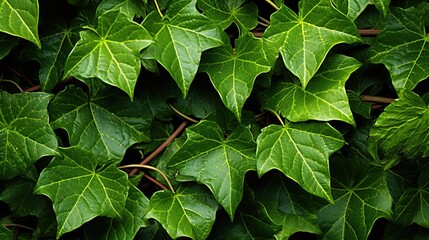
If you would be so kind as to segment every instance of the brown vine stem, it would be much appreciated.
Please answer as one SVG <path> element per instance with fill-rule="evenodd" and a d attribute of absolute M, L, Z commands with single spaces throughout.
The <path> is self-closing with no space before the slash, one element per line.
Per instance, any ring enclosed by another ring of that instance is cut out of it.
<path fill-rule="evenodd" d="M 138 166 L 146 165 L 165 149 L 168 145 L 170 143 L 183 131 L 188 123 L 188 122 L 186 119 L 162 144 L 147 157 L 139 164 L 135 164 Z M 138 168 L 134 168 L 129 174 L 129 176 L 133 176 L 134 175 L 138 172 Z"/>
<path fill-rule="evenodd" d="M 6 66 L 10 71 L 18 77 L 24 79 L 28 85 L 33 86 L 34 86 L 34 85 L 33 81 L 23 74 L 20 73 L 11 67 L 7 66 Z"/>
<path fill-rule="evenodd" d="M 175 193 L 175 191 L 167 177 L 162 171 L 154 167 L 147 165 L 134 164 L 130 164 L 128 165 L 120 166 L 119 169 L 130 168 L 143 168 L 152 170 L 158 172 L 166 181 L 171 191 L 171 192 Z"/>
<path fill-rule="evenodd" d="M 381 34 L 381 30 L 375 29 L 358 29 L 359 34 L 362 36 L 375 36 L 379 34 L 380 32 Z"/>
<path fill-rule="evenodd" d="M 380 103 L 385 103 L 389 104 L 393 102 L 396 99 L 392 98 L 376 96 L 366 95 L 361 95 L 361 100 L 369 102 Z"/>
<path fill-rule="evenodd" d="M 192 118 L 188 116 L 187 116 L 174 107 L 172 104 L 168 103 L 169 106 L 172 111 L 181 117 L 189 121 L 194 123 L 198 123 L 199 121 Z"/>
<path fill-rule="evenodd" d="M 168 188 L 166 187 L 161 183 L 159 181 L 152 177 L 147 174 L 144 174 L 143 177 L 144 177 L 159 187 L 165 190 Z"/>
<path fill-rule="evenodd" d="M 34 232 L 35 230 L 36 229 L 19 224 L 11 223 L 7 223 L 9 224 L 2 224 L 2 226 L 7 227 L 16 227 L 26 229 Z"/>
<path fill-rule="evenodd" d="M 41 88 L 41 86 L 40 85 L 36 85 L 36 86 L 31 87 L 24 90 L 24 92 L 35 92 L 40 90 Z"/>

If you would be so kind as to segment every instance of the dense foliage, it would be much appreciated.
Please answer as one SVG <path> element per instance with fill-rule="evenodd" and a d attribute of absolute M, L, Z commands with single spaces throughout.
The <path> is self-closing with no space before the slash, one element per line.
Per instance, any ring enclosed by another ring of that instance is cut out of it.
<path fill-rule="evenodd" d="M 185 237 L 196 239 L 429 239 L 429 89 L 427 79 L 429 75 L 429 3 L 423 0 L 294 0 L 287 1 L 209 0 L 1 0 L 0 8 L 0 239 L 165 239 Z"/>

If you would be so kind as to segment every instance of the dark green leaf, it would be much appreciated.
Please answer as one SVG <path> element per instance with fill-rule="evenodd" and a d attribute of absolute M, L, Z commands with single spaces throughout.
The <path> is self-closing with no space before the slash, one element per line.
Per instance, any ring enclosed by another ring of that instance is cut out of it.
<path fill-rule="evenodd" d="M 401 97 L 387 107 L 379 117 L 371 130 L 370 134 L 379 144 L 384 151 L 394 153 L 404 153 L 408 158 L 423 157 L 429 156 L 429 108 L 417 94 L 407 91 L 403 91 Z"/>
<path fill-rule="evenodd" d="M 210 232 L 215 219 L 218 206 L 211 193 L 204 187 L 197 185 L 182 185 L 176 190 L 176 194 L 166 190 L 158 191 L 151 197 L 146 218 L 153 218 L 160 222 L 164 228 L 173 239 L 180 237 L 189 237 L 197 240 L 206 238 Z"/>
<path fill-rule="evenodd" d="M 245 0 L 230 0 L 226 1 L 210 0 L 199 0 L 196 5 L 202 10 L 204 15 L 209 18 L 213 21 L 224 30 L 230 26 L 233 22 L 238 26 L 239 30 L 241 36 L 245 34 L 252 29 L 258 24 L 258 12 L 255 3 L 251 2 L 247 2 L 247 4 Z"/>
<path fill-rule="evenodd" d="M 270 26 L 263 36 L 277 43 L 285 65 L 290 71 L 300 79 L 303 88 L 305 89 L 310 80 L 318 70 L 330 49 L 335 45 L 341 43 L 352 43 L 361 41 L 360 37 L 355 26 L 351 20 L 334 8 L 329 0 L 319 0 L 315 1 L 301 1 L 299 5 L 299 13 L 298 15 L 286 6 L 282 5 L 278 11 L 272 15 Z"/>
<path fill-rule="evenodd" d="M 389 13 L 387 23 L 382 33 L 378 35 L 374 43 L 370 49 L 371 61 L 374 63 L 381 63 L 385 65 L 389 71 L 394 87 L 398 93 L 404 89 L 412 90 L 421 81 L 429 77 L 429 49 L 428 38 L 425 29 L 424 21 L 422 21 L 423 14 L 418 14 L 412 9 L 405 10 L 394 8 Z M 429 9 L 429 4 L 426 5 L 426 16 Z"/>
<path fill-rule="evenodd" d="M 334 204 L 327 205 L 319 211 L 318 217 L 325 239 L 367 239 L 375 221 L 379 218 L 390 218 L 391 214 L 392 199 L 387 186 L 386 175 L 382 168 L 370 165 L 369 161 L 351 158 L 350 159 L 337 156 L 331 161 L 332 181 L 332 193 L 335 200 Z"/>
<path fill-rule="evenodd" d="M 97 15 L 100 16 L 106 12 L 109 11 L 119 10 L 123 12 L 127 15 L 130 20 L 133 20 L 134 16 L 143 17 L 146 15 L 146 4 L 143 4 L 144 1 L 140 0 L 104 0 L 98 5 L 97 10 Z"/>
<path fill-rule="evenodd" d="M 118 10 L 106 12 L 98 18 L 98 25 L 97 29 L 87 27 L 88 30 L 80 31 L 80 39 L 76 44 L 66 61 L 64 78 L 71 76 L 84 80 L 90 78 L 98 78 L 106 83 L 120 88 L 133 98 L 135 85 L 141 68 L 140 55 L 140 50 L 150 45 L 152 42 L 150 35 L 141 25 L 129 20 L 126 14 Z"/>
<path fill-rule="evenodd" d="M 219 48 L 212 49 L 203 54 L 203 60 L 200 66 L 200 71 L 206 72 L 210 77 L 212 83 L 218 92 L 225 106 L 234 113 L 237 118 L 241 120 L 241 112 L 244 104 L 252 91 L 254 82 L 256 78 L 259 74 L 269 72 L 271 63 L 264 57 L 263 43 L 261 39 L 256 39 L 248 33 L 236 40 L 234 50 L 229 44 Z"/>
<path fill-rule="evenodd" d="M 17 45 L 19 39 L 17 38 L 6 34 L 0 33 L 0 59 L 1 59 L 8 55 L 9 53 L 12 49 L 14 47 Z"/>
<path fill-rule="evenodd" d="M 244 177 L 245 173 L 250 170 L 255 170 L 256 166 L 255 157 L 255 150 L 256 146 L 253 140 L 253 136 L 248 128 L 242 127 L 237 128 L 225 139 L 223 131 L 215 122 L 207 121 L 201 121 L 198 125 L 188 128 L 186 131 L 188 139 L 182 147 L 175 154 L 170 161 L 168 166 L 179 171 L 177 180 L 197 181 L 206 185 L 213 193 L 219 204 L 223 206 L 232 219 L 235 211 L 242 198 Z"/>
<path fill-rule="evenodd" d="M 20 0 L 2 0 L 0 7 L 0 32 L 3 32 L 26 39 L 34 43 L 40 48 L 41 45 L 38 34 L 39 8 L 38 0 L 26 0 L 24 3 Z"/>
<path fill-rule="evenodd" d="M 0 92 L 0 179 L 8 179 L 18 175 L 25 174 L 30 166 L 43 156 L 51 156 L 57 154 L 57 141 L 54 133 L 49 124 L 47 107 L 52 95 L 44 93 L 29 93 L 11 94 L 1 91 Z"/>
<path fill-rule="evenodd" d="M 138 111 L 143 108 L 138 100 L 131 102 L 125 95 L 118 91 L 107 88 L 96 95 L 89 97 L 79 88 L 72 86 L 68 86 L 64 91 L 60 92 L 52 102 L 49 108 L 53 128 L 62 128 L 66 130 L 69 136 L 70 144 L 79 146 L 106 157 L 111 158 L 121 159 L 128 147 L 135 143 L 149 140 L 148 132 L 150 128 L 150 123 L 142 117 L 144 113 Z"/>
<path fill-rule="evenodd" d="M 221 31 L 217 26 L 206 17 L 199 13 L 195 7 L 196 0 L 175 0 L 168 8 L 165 16 L 162 19 L 156 11 L 149 14 L 145 19 L 143 24 L 154 37 L 155 43 L 145 51 L 145 57 L 155 59 L 167 70 L 176 81 L 184 96 L 186 96 L 188 91 L 197 71 L 200 60 L 201 53 L 205 50 L 223 45 Z"/>
<path fill-rule="evenodd" d="M 277 169 L 283 172 L 287 176 L 295 181 L 303 187 L 307 191 L 317 196 L 333 201 L 331 194 L 329 166 L 328 158 L 331 154 L 339 149 L 345 143 L 341 134 L 329 125 L 324 123 L 307 123 L 298 123 L 300 124 L 289 123 L 284 126 L 271 125 L 263 129 L 257 140 L 257 171 L 260 176 L 272 169 Z"/>
<path fill-rule="evenodd" d="M 263 108 L 272 109 L 279 112 L 287 119 L 294 122 L 313 120 L 327 121 L 332 120 L 340 120 L 355 125 L 348 101 L 347 95 L 344 86 L 351 73 L 361 66 L 358 61 L 352 58 L 341 55 L 334 55 L 327 58 L 317 73 L 312 79 L 305 89 L 300 84 L 281 82 L 262 92 L 262 96 L 261 103 Z"/>
<path fill-rule="evenodd" d="M 105 216 L 118 219 L 122 218 L 127 198 L 129 186 L 126 174 L 113 166 L 96 166 L 101 162 L 106 162 L 106 160 L 101 160 L 102 155 L 97 156 L 88 151 L 78 147 L 74 147 L 67 149 L 61 149 L 62 157 L 55 157 L 49 165 L 42 172 L 35 189 L 35 194 L 43 194 L 47 196 L 51 199 L 58 223 L 57 232 L 57 238 L 64 234 L 73 230 L 97 216 Z"/>

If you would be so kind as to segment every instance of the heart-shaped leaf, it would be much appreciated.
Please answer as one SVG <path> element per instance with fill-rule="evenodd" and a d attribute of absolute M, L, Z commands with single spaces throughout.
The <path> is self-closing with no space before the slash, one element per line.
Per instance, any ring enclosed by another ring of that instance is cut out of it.
<path fill-rule="evenodd" d="M 308 83 L 320 67 L 328 52 L 334 45 L 341 43 L 353 43 L 361 41 L 356 27 L 352 21 L 332 6 L 331 0 L 319 0 L 315 1 L 299 1 L 299 13 L 298 15 L 283 4 L 278 11 L 271 16 L 270 26 L 264 34 L 264 38 L 272 40 L 277 44 L 283 59 L 285 66 L 295 75 L 300 79 L 303 88 L 305 89 Z"/>
<path fill-rule="evenodd" d="M 82 80 L 90 78 L 98 78 L 110 85 L 120 88 L 133 98 L 135 85 L 141 68 L 140 55 L 140 51 L 152 43 L 149 33 L 140 25 L 128 19 L 127 15 L 119 10 L 115 10 L 106 12 L 98 18 L 98 24 L 97 29 L 89 28 L 80 32 L 80 39 L 76 44 L 66 61 L 64 78 L 73 76 Z"/>
<path fill-rule="evenodd" d="M 296 182 L 309 192 L 315 195 L 326 199 L 332 202 L 329 166 L 329 156 L 343 146 L 344 142 L 341 134 L 327 123 L 306 122 L 297 124 L 289 123 L 284 126 L 271 125 L 263 129 L 261 134 L 257 137 L 257 171 L 260 176 L 272 169 L 277 169 Z"/>
<path fill-rule="evenodd" d="M 149 14 L 145 19 L 143 24 L 150 33 L 154 35 L 155 43 L 144 52 L 144 58 L 156 59 L 172 76 L 182 91 L 183 95 L 186 96 L 190 86 L 196 74 L 199 64 L 202 51 L 222 45 L 223 45 L 222 34 L 218 27 L 206 17 L 199 13 L 195 7 L 196 0 L 175 0 L 168 8 L 165 16 L 162 19 L 156 11 Z"/>
<path fill-rule="evenodd" d="M 53 96 L 45 93 L 30 93 L 10 94 L 6 92 L 0 91 L 0 179 L 9 179 L 26 173 L 31 165 L 44 156 L 51 156 L 57 154 L 57 148 L 58 144 L 54 132 L 50 126 L 49 121 L 47 107 L 50 100 Z"/>
<path fill-rule="evenodd" d="M 99 163 L 108 162 L 104 159 L 100 159 L 102 155 L 97 156 L 88 151 L 78 147 L 73 147 L 68 149 L 61 149 L 62 157 L 55 157 L 49 165 L 43 170 L 35 188 L 35 194 L 43 194 L 49 197 L 52 201 L 58 224 L 57 231 L 57 238 L 79 227 L 83 224 L 98 216 L 105 216 L 120 219 L 122 216 L 128 194 L 129 187 L 127 175 L 122 171 L 118 170 L 115 166 L 98 166 Z"/>
<path fill-rule="evenodd" d="M 226 211 L 233 220 L 235 210 L 240 202 L 243 195 L 243 185 L 245 173 L 250 170 L 255 170 L 256 166 L 255 155 L 255 145 L 252 134 L 248 128 L 240 127 L 236 129 L 225 139 L 222 129 L 214 122 L 208 121 L 201 121 L 198 125 L 188 128 L 186 131 L 188 139 L 182 147 L 175 154 L 170 160 L 169 167 L 176 169 L 179 173 L 177 180 L 182 180 L 195 181 L 205 184 L 213 193 L 219 204 L 223 206 Z"/>
<path fill-rule="evenodd" d="M 329 121 L 330 120 L 340 120 L 355 125 L 348 101 L 347 95 L 345 89 L 345 83 L 352 72 L 353 72 L 362 65 L 355 59 L 341 55 L 334 55 L 327 58 L 315 76 L 305 89 L 299 84 L 285 82 L 281 82 L 273 86 L 261 94 L 261 103 L 264 109 L 272 109 L 279 112 L 286 118 L 291 121 L 296 122 L 311 120 Z"/>

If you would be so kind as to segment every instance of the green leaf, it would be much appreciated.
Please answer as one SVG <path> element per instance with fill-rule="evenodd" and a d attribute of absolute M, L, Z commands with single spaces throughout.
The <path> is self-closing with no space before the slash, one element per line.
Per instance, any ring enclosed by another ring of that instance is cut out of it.
<path fill-rule="evenodd" d="M 69 136 L 69 141 L 72 146 L 79 146 L 91 151 L 97 155 L 102 155 L 109 158 L 121 159 L 128 147 L 136 143 L 149 140 L 150 122 L 137 110 L 143 108 L 138 100 L 132 102 L 121 92 L 111 88 L 107 88 L 95 95 L 88 97 L 81 89 L 74 86 L 69 86 L 63 91 L 57 94 L 56 98 L 51 103 L 49 109 L 51 116 L 51 124 L 54 129 L 61 128 L 66 130 Z"/>
<path fill-rule="evenodd" d="M 126 174 L 113 166 L 96 166 L 101 162 L 105 162 L 102 155 L 94 155 L 88 151 L 78 147 L 74 147 L 66 149 L 61 149 L 62 157 L 55 157 L 52 161 L 42 172 L 35 189 L 35 194 L 43 194 L 49 197 L 52 201 L 58 224 L 57 231 L 57 238 L 68 232 L 78 228 L 83 224 L 98 216 L 105 216 L 119 219 L 122 217 L 128 193 L 129 186 Z"/>
<path fill-rule="evenodd" d="M 418 157 L 429 157 L 429 108 L 417 94 L 409 91 L 404 91 L 399 98 L 389 105 L 379 117 L 370 132 L 370 136 L 374 138 L 379 144 L 381 148 L 387 152 L 396 153 L 402 153 L 410 159 Z"/>
<path fill-rule="evenodd" d="M 375 4 L 376 7 L 383 15 L 385 17 L 387 16 L 388 8 L 390 4 L 390 0 L 346 0 L 348 1 L 340 0 L 335 0 L 333 1 L 338 9 L 349 17 L 350 19 L 355 20 L 365 9 L 369 4 Z"/>
<path fill-rule="evenodd" d="M 41 46 L 38 34 L 39 6 L 38 0 L 28 0 L 24 2 L 20 0 L 3 0 L 0 4 L 0 32 L 4 32 L 17 37 L 23 38 L 32 42 L 40 48 Z"/>
<path fill-rule="evenodd" d="M 1 59 L 8 55 L 11 50 L 18 44 L 19 39 L 17 38 L 6 34 L 0 33 L 0 59 Z"/>
<path fill-rule="evenodd" d="M 421 81 L 429 77 L 429 39 L 426 33 L 423 19 L 423 13 L 416 14 L 417 11 L 412 8 L 405 10 L 397 8 L 393 8 L 388 15 L 386 25 L 381 34 L 379 34 L 370 48 L 370 61 L 374 63 L 381 63 L 385 65 L 389 71 L 393 85 L 398 93 L 405 89 L 412 90 Z M 429 4 L 425 4 L 425 8 L 429 10 Z"/>
<path fill-rule="evenodd" d="M 271 109 L 279 112 L 287 119 L 294 122 L 313 120 L 327 121 L 332 120 L 340 120 L 355 125 L 345 89 L 345 83 L 352 72 L 353 72 L 362 65 L 355 59 L 341 55 L 334 55 L 327 58 L 315 76 L 305 89 L 300 84 L 284 82 L 281 82 L 262 92 L 261 99 L 262 108 Z"/>
<path fill-rule="evenodd" d="M 427 167 L 422 169 L 418 180 L 417 186 L 413 187 L 406 188 L 396 204 L 394 210 L 395 216 L 394 221 L 403 225 L 409 225 L 413 223 L 416 223 L 422 227 L 429 228 L 429 168 Z"/>
<path fill-rule="evenodd" d="M 140 50 L 150 45 L 152 42 L 150 35 L 141 25 L 129 20 L 126 14 L 118 10 L 106 12 L 98 18 L 98 26 L 96 30 L 87 26 L 88 30 L 80 31 L 80 39 L 75 45 L 66 62 L 64 78 L 72 76 L 82 80 L 95 77 L 110 85 L 120 88 L 133 98 L 135 85 L 141 68 L 140 55 Z"/>
<path fill-rule="evenodd" d="M 289 123 L 285 126 L 271 125 L 263 129 L 261 134 L 257 137 L 257 170 L 260 177 L 271 169 L 278 169 L 288 177 L 295 181 L 308 192 L 332 202 L 333 200 L 331 194 L 329 164 L 328 159 L 331 154 L 339 149 L 343 146 L 344 142 L 342 135 L 328 124 L 324 123 L 306 122 L 308 123 Z"/>
<path fill-rule="evenodd" d="M 150 33 L 154 36 L 155 42 L 144 52 L 145 58 L 156 59 L 170 74 L 174 79 L 181 90 L 185 97 L 196 74 L 200 62 L 200 58 L 203 51 L 212 48 L 223 45 L 222 37 L 222 33 L 218 26 L 206 17 L 199 13 L 195 7 L 196 0 L 177 0 L 172 2 L 162 19 L 156 11 L 150 13 L 145 19 L 143 24 Z"/>
<path fill-rule="evenodd" d="M 125 13 L 131 21 L 135 16 L 140 17 L 144 17 L 146 14 L 146 4 L 143 4 L 144 1 L 140 0 L 104 0 L 98 5 L 97 10 L 97 15 L 100 16 L 106 12 L 109 11 L 119 10 Z"/>
<path fill-rule="evenodd" d="M 168 190 L 158 191 L 151 197 L 146 218 L 153 218 L 160 222 L 164 228 L 173 239 L 180 237 L 189 237 L 196 240 L 202 239 L 206 239 L 211 230 L 213 224 L 215 220 L 218 205 L 212 197 L 212 194 L 204 187 L 197 185 L 181 185 L 174 194 Z"/>
<path fill-rule="evenodd" d="M 179 174 L 176 180 L 195 181 L 205 184 L 211 190 L 219 204 L 223 207 L 230 216 L 232 221 L 234 213 L 243 196 L 243 188 L 244 176 L 247 171 L 256 169 L 255 154 L 255 145 L 252 134 L 248 128 L 242 127 L 236 128 L 225 140 L 223 130 L 214 122 L 203 120 L 197 125 L 187 128 L 186 132 L 188 138 L 184 145 L 174 155 L 170 161 L 169 167 L 178 170 Z"/>
<path fill-rule="evenodd" d="M 31 165 L 44 156 L 51 156 L 57 154 L 57 141 L 54 133 L 49 124 L 47 107 L 50 100 L 53 96 L 45 93 L 30 93 L 10 94 L 6 92 L 0 91 L 0 179 L 9 179 L 26 173 Z"/>
<path fill-rule="evenodd" d="M 149 201 L 145 195 L 138 189 L 129 183 L 130 187 L 128 196 L 126 200 L 125 208 L 121 219 L 104 218 L 100 219 L 96 219 L 90 222 L 85 228 L 85 235 L 87 239 L 124 240 L 132 240 L 135 236 L 140 227 L 144 227 L 149 224 L 147 224 L 144 218 L 145 211 L 149 203 Z M 110 226 L 107 229 L 106 226 Z"/>
<path fill-rule="evenodd" d="M 271 16 L 270 26 L 264 34 L 264 38 L 267 38 L 276 42 L 283 59 L 285 66 L 295 75 L 300 79 L 303 88 L 305 88 L 311 79 L 320 67 L 328 52 L 334 45 L 341 43 L 351 43 L 360 42 L 361 40 L 354 23 L 332 6 L 330 0 L 320 0 L 316 1 L 301 1 L 299 4 L 299 13 L 298 15 L 283 4 L 278 11 Z"/>
<path fill-rule="evenodd" d="M 392 199 L 390 195 L 386 180 L 386 175 L 382 168 L 371 165 L 368 161 L 356 159 L 349 159 L 341 157 L 337 157 L 331 160 L 332 172 L 332 193 L 335 199 L 334 204 L 327 205 L 319 211 L 318 217 L 325 239 L 368 239 L 368 236 L 376 220 L 380 218 L 390 218 L 391 214 Z"/>
<path fill-rule="evenodd" d="M 234 22 L 239 29 L 240 36 L 244 35 L 252 29 L 256 27 L 258 23 L 258 11 L 256 6 L 254 2 L 249 2 L 245 3 L 245 0 L 230 0 L 226 1 L 208 0 L 199 0 L 197 3 L 198 8 L 202 10 L 204 15 L 213 21 L 224 30 L 230 26 Z"/>
<path fill-rule="evenodd" d="M 212 83 L 218 92 L 225 106 L 234 113 L 237 118 L 241 120 L 241 112 L 244 104 L 251 92 L 256 78 L 259 74 L 270 71 L 270 62 L 264 57 L 264 52 L 262 39 L 256 39 L 250 34 L 246 34 L 236 40 L 234 49 L 228 44 L 224 46 L 209 50 L 203 54 L 203 59 L 200 67 L 200 71 L 206 72 L 210 77 Z"/>

